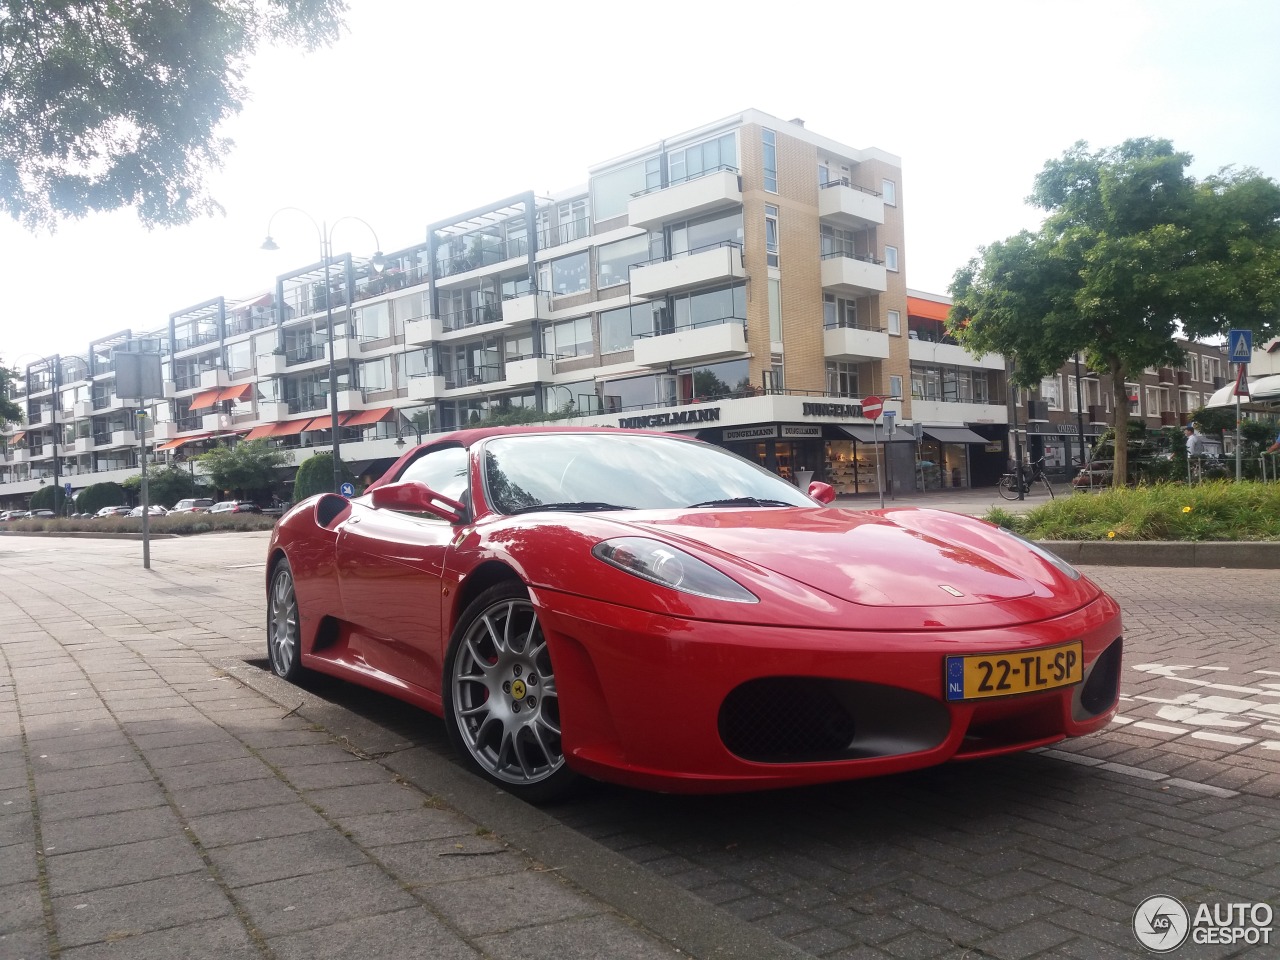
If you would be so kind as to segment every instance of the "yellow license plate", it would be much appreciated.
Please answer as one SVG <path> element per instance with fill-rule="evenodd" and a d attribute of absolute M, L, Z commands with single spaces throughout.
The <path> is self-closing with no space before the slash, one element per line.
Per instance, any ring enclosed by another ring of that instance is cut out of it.
<path fill-rule="evenodd" d="M 1082 642 L 1077 641 L 1047 648 L 972 655 L 946 657 L 945 669 L 946 699 L 950 701 L 963 701 L 1032 693 L 1072 685 L 1083 680 Z"/>

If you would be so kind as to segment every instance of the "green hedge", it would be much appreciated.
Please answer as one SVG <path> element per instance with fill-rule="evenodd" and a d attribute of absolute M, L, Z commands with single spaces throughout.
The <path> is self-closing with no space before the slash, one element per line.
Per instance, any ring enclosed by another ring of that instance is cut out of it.
<path fill-rule="evenodd" d="M 80 492 L 76 499 L 77 512 L 84 513 L 95 513 L 103 507 L 108 506 L 125 505 L 127 501 L 124 489 L 120 484 L 113 482 L 104 482 L 90 485 Z"/>

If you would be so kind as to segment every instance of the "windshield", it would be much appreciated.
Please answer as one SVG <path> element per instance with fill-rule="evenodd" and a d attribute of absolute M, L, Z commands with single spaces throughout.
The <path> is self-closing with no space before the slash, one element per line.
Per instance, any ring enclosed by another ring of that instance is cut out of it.
<path fill-rule="evenodd" d="M 503 513 L 524 512 L 541 506 L 557 509 L 679 509 L 702 505 L 729 506 L 813 506 L 813 502 L 793 485 L 735 455 L 712 445 L 656 436 L 615 433 L 584 433 L 580 434 L 535 434 L 494 438 L 484 444 L 483 459 L 487 498 L 493 509 Z"/>

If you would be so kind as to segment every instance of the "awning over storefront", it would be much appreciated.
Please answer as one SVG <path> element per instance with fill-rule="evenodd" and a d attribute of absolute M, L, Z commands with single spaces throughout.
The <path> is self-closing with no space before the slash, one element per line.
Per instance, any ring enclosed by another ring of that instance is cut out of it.
<path fill-rule="evenodd" d="M 876 439 L 884 439 L 883 431 L 876 430 L 876 436 L 873 436 L 873 428 L 869 425 L 840 425 L 839 429 L 848 435 L 853 439 L 863 442 L 869 443 Z"/>
<path fill-rule="evenodd" d="M 245 438 L 247 441 L 261 439 L 272 436 L 278 424 L 272 423 L 257 426 L 251 429 Z"/>
<path fill-rule="evenodd" d="M 995 442 L 987 439 L 964 427 L 937 427 L 925 425 L 924 432 L 928 437 L 943 443 L 970 443 L 985 444 Z"/>
<path fill-rule="evenodd" d="M 365 426 L 381 422 L 386 419 L 394 412 L 394 408 L 387 407 L 361 411 L 355 414 L 342 425 L 347 426 Z"/>
<path fill-rule="evenodd" d="M 17 431 L 9 440 L 9 446 L 16 446 L 26 437 L 26 431 Z"/>
<path fill-rule="evenodd" d="M 222 388 L 215 388 L 200 392 L 193 398 L 189 409 L 195 410 L 212 407 L 220 398 L 222 392 Z"/>

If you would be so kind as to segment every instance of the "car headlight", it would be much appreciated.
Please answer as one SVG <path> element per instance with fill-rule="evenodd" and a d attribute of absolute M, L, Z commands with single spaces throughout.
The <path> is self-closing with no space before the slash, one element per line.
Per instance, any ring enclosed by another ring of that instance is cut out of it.
<path fill-rule="evenodd" d="M 758 603 L 758 598 L 727 576 L 696 557 L 660 541 L 639 537 L 623 537 L 600 542 L 592 550 L 593 555 L 612 566 L 643 579 L 681 592 L 731 602 Z"/>
<path fill-rule="evenodd" d="M 1083 575 L 1069 563 L 1050 550 L 1035 542 L 1028 539 L 1005 527 L 998 527 L 1002 532 L 1017 539 L 1021 544 L 1046 561 L 1072 580 L 1079 580 Z"/>

